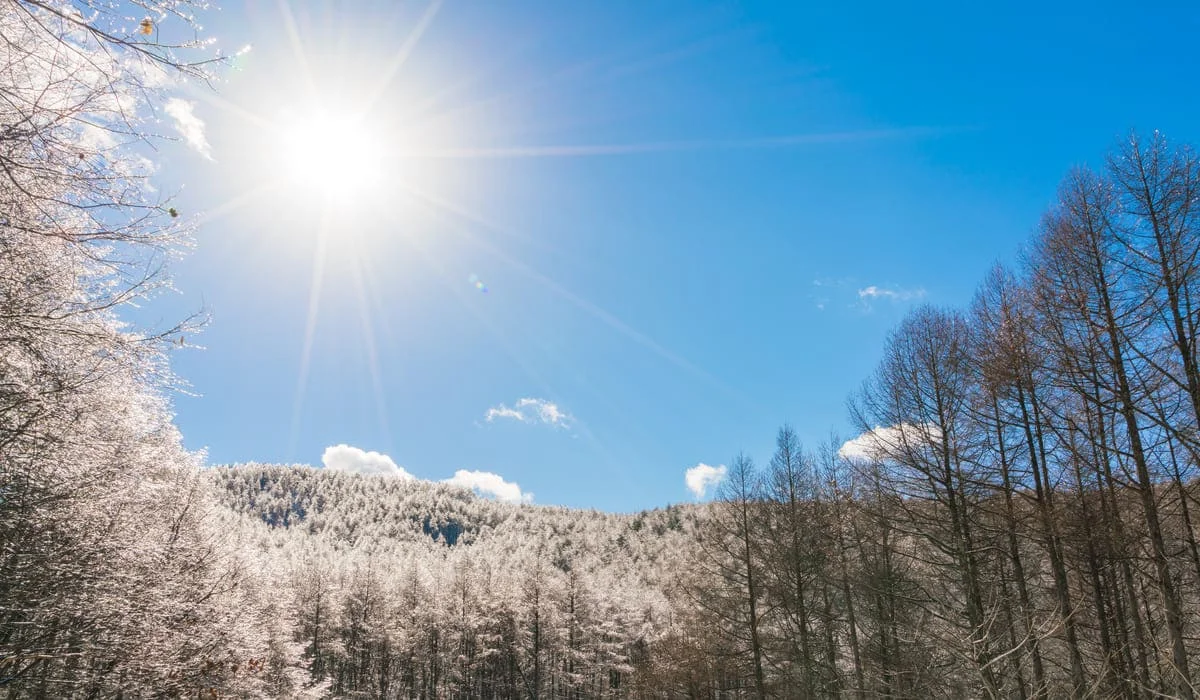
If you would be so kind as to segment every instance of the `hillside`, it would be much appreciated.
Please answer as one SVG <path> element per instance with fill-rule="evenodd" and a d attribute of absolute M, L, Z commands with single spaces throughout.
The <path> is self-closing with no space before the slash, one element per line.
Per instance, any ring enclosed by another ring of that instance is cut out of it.
<path fill-rule="evenodd" d="M 361 475 L 297 466 L 242 465 L 207 470 L 229 531 L 281 594 L 315 677 L 328 676 L 334 694 L 361 692 L 384 697 L 398 687 L 433 696 L 450 690 L 475 696 L 515 696 L 527 685 L 576 690 L 593 698 L 623 691 L 647 648 L 668 632 L 674 614 L 667 595 L 688 555 L 701 508 L 683 505 L 630 515 L 491 501 L 456 487 L 410 479 Z"/>
<path fill-rule="evenodd" d="M 208 473 L 215 484 L 218 502 L 247 519 L 247 530 L 252 522 L 325 542 L 337 549 L 375 548 L 385 546 L 410 547 L 424 551 L 435 545 L 443 549 L 467 547 L 477 550 L 500 548 L 506 555 L 516 554 L 534 540 L 544 549 L 554 551 L 556 560 L 589 569 L 626 563 L 647 567 L 678 558 L 682 543 L 689 542 L 704 509 L 697 505 L 675 505 L 634 514 L 616 514 L 543 505 L 505 503 L 477 495 L 466 489 L 423 480 L 362 475 L 302 466 L 247 464 L 209 469 Z"/>

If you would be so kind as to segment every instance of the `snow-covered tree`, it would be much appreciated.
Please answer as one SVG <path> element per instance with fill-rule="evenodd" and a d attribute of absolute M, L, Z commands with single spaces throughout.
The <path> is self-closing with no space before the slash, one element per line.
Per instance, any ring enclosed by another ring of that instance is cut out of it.
<path fill-rule="evenodd" d="M 169 285 L 163 266 L 186 246 L 188 229 L 172 203 L 148 184 L 154 165 L 143 156 L 153 110 L 172 80 L 201 77 L 202 45 L 193 41 L 172 44 L 166 37 L 192 34 L 189 3 L 145 0 L 136 4 L 148 19 L 126 27 L 126 4 L 9 0 L 0 4 L 0 617 L 0 684 L 10 697 L 133 694 L 183 694 L 203 690 L 256 693 L 267 643 L 251 614 L 259 602 L 252 578 L 210 522 L 210 483 L 199 478 L 199 458 L 184 451 L 170 418 L 165 350 L 185 324 L 165 329 L 141 329 L 124 323 L 124 310 Z"/>

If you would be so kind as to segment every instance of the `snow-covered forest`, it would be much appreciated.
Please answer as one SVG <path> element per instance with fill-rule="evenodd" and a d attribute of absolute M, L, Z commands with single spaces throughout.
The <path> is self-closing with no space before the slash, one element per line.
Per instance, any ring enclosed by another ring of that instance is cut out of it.
<path fill-rule="evenodd" d="M 138 1 L 148 20 L 131 22 L 115 4 L 0 0 L 0 694 L 10 698 L 104 697 L 433 698 L 1195 697 L 1200 671 L 1200 489 L 1200 156 L 1158 134 L 1128 137 L 1098 169 L 1070 171 L 1016 269 L 993 269 L 967 309 L 917 308 L 892 332 L 875 372 L 850 402 L 858 437 L 805 448 L 790 427 L 779 428 L 774 454 L 734 459 L 714 501 L 624 515 L 496 501 L 448 484 L 293 466 L 214 466 L 184 448 L 170 417 L 174 379 L 166 355 L 201 318 L 158 329 L 130 324 L 127 309 L 169 287 L 166 263 L 188 248 L 193 220 L 153 183 L 154 116 L 179 80 L 202 80 L 222 59 L 189 33 L 177 43 L 153 30 L 164 16 L 188 25 L 193 7 L 179 0 Z"/>

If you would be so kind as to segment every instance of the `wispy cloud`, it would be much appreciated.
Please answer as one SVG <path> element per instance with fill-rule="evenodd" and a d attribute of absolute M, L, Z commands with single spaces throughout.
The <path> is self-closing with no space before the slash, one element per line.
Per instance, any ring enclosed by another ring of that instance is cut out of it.
<path fill-rule="evenodd" d="M 725 478 L 727 471 L 726 465 L 712 466 L 703 463 L 699 463 L 685 471 L 685 484 L 698 500 L 706 497 L 710 489 L 718 485 Z"/>
<path fill-rule="evenodd" d="M 857 290 L 858 299 L 868 303 L 872 300 L 884 300 L 896 302 L 910 301 L 923 298 L 927 292 L 922 288 L 907 289 L 898 287 L 892 288 L 871 285 Z"/>
<path fill-rule="evenodd" d="M 813 280 L 809 297 L 818 311 L 833 309 L 856 309 L 861 312 L 871 312 L 877 304 L 892 304 L 897 305 L 922 299 L 926 297 L 926 289 L 919 287 L 886 286 L 874 284 L 864 285 L 853 277 L 820 277 Z"/>
<path fill-rule="evenodd" d="M 511 407 L 504 404 L 500 404 L 487 410 L 485 417 L 487 422 L 506 419 L 532 424 L 542 424 L 565 428 L 569 428 L 575 420 L 570 414 L 556 404 L 545 399 L 537 398 L 521 398 Z"/>
<path fill-rule="evenodd" d="M 188 146 L 210 160 L 212 159 L 211 149 L 205 135 L 205 123 L 194 114 L 194 103 L 178 98 L 170 98 L 165 105 L 165 111 L 173 120 L 176 129 L 184 139 Z"/>
<path fill-rule="evenodd" d="M 372 451 L 365 451 L 359 448 L 343 444 L 339 444 L 325 448 L 322 457 L 322 463 L 326 469 L 370 475 L 380 475 L 393 476 L 405 479 L 415 478 L 402 467 L 396 464 L 388 455 Z"/>
<path fill-rule="evenodd" d="M 513 503 L 531 503 L 534 497 L 532 493 L 523 492 L 517 483 L 507 481 L 499 475 L 491 472 L 482 471 L 458 470 L 454 476 L 444 482 L 456 486 L 472 490 L 483 495 L 492 497 L 504 502 Z"/>

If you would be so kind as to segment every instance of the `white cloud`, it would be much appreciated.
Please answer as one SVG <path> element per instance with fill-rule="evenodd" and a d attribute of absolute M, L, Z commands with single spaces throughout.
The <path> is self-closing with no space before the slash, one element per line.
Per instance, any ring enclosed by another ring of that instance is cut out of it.
<path fill-rule="evenodd" d="M 875 285 L 871 285 L 864 288 L 860 288 L 857 293 L 860 300 L 864 302 L 868 302 L 875 299 L 884 299 L 895 302 L 916 300 L 924 297 L 926 293 L 923 288 L 912 289 L 879 287 Z"/>
<path fill-rule="evenodd" d="M 493 422 L 497 419 L 511 419 L 523 423 L 552 425 L 557 427 L 568 428 L 574 421 L 572 416 L 556 404 L 547 400 L 538 398 L 520 398 L 512 408 L 503 404 L 488 409 L 485 415 L 486 422 Z"/>
<path fill-rule="evenodd" d="M 383 475 L 406 479 L 415 478 L 402 467 L 396 464 L 388 455 L 372 451 L 365 451 L 359 448 L 343 444 L 325 448 L 322 457 L 322 463 L 326 469 L 370 475 Z"/>
<path fill-rule="evenodd" d="M 685 483 L 688 489 L 699 499 L 704 498 L 710 489 L 724 480 L 727 470 L 725 464 L 714 467 L 703 463 L 699 463 L 685 471 Z"/>
<path fill-rule="evenodd" d="M 533 494 L 527 492 L 523 493 L 517 483 L 507 481 L 498 474 L 482 471 L 457 470 L 452 478 L 445 480 L 445 483 L 475 491 L 483 495 L 491 496 L 501 501 L 511 503 L 529 503 L 533 501 Z"/>
<path fill-rule="evenodd" d="M 885 451 L 883 447 L 883 441 L 877 435 L 882 431 L 890 431 L 892 428 L 876 428 L 843 443 L 838 451 L 838 456 L 846 459 L 867 461 L 882 455 Z"/>
<path fill-rule="evenodd" d="M 885 459 L 889 454 L 894 454 L 902 449 L 930 443 L 939 439 L 940 431 L 934 424 L 918 425 L 903 423 L 895 426 L 877 427 L 845 442 L 838 450 L 838 455 L 844 459 L 859 460 Z"/>
<path fill-rule="evenodd" d="M 190 148 L 196 151 L 206 158 L 212 160 L 211 149 L 205 136 L 205 123 L 194 114 L 194 103 L 178 98 L 170 98 L 165 105 L 165 111 L 174 121 L 176 128 Z"/>

